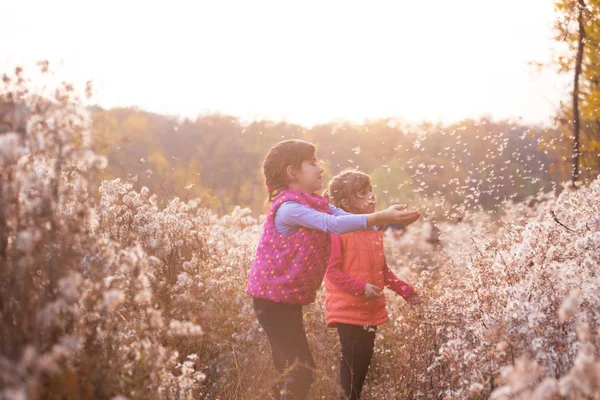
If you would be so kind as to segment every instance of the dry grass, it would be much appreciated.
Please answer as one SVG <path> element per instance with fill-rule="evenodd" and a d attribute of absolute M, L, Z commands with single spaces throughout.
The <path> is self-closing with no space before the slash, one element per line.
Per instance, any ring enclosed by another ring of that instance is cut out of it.
<path fill-rule="evenodd" d="M 101 183 L 99 202 L 90 195 L 90 178 L 106 161 L 89 151 L 89 122 L 73 89 L 65 84 L 51 99 L 36 97 L 26 89 L 29 85 L 20 72 L 5 80 L 2 100 L 28 105 L 30 112 L 20 129 L 0 135 L 0 399 L 265 399 L 268 386 L 278 378 L 271 366 L 269 346 L 256 321 L 244 289 L 262 224 L 242 208 L 220 218 L 201 208 L 196 200 L 185 202 L 175 199 L 160 209 L 155 196 L 117 180 Z M 598 266 L 600 262 L 600 180 L 576 191 L 564 190 L 560 196 L 540 195 L 532 208 L 524 204 L 506 205 L 506 216 L 495 222 L 483 214 L 471 214 L 458 225 L 440 224 L 441 246 L 433 247 L 423 237 L 423 225 L 411 226 L 402 237 L 385 236 L 389 262 L 402 278 L 417 285 L 425 301 L 421 308 L 410 308 L 399 298 L 387 293 L 391 322 L 379 329 L 374 359 L 364 391 L 364 399 L 492 398 L 497 399 L 591 399 L 600 397 L 600 364 L 598 359 L 600 304 Z M 336 397 L 339 348 L 336 331 L 325 329 L 322 291 L 315 304 L 305 308 L 306 328 L 318 367 L 311 398 L 330 399 Z"/>

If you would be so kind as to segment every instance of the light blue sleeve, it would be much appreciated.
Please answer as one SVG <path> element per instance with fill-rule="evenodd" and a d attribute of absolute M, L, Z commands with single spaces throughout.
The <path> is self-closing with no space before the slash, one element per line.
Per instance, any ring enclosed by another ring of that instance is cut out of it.
<path fill-rule="evenodd" d="M 347 212 L 342 209 L 329 204 L 329 211 L 332 215 L 337 216 L 348 215 L 351 214 Z"/>
<path fill-rule="evenodd" d="M 330 205 L 330 212 L 336 212 L 332 215 L 318 211 L 304 205 L 292 201 L 281 204 L 275 216 L 275 226 L 278 232 L 282 235 L 287 236 L 296 232 L 299 227 L 303 227 L 329 233 L 340 234 L 367 229 L 367 214 L 349 214 Z"/>

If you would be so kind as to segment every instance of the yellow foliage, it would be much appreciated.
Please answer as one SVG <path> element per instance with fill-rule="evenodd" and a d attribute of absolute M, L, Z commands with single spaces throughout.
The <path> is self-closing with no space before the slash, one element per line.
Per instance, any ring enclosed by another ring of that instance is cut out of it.
<path fill-rule="evenodd" d="M 146 117 L 141 114 L 137 113 L 128 116 L 122 124 L 123 133 L 125 140 L 148 141 L 148 121 Z"/>
<path fill-rule="evenodd" d="M 581 124 L 580 139 L 580 146 L 582 157 L 580 161 L 581 170 L 591 171 L 590 177 L 595 177 L 600 169 L 600 163 L 598 157 L 600 153 L 597 143 L 600 138 L 600 50 L 600 0 L 583 0 L 585 7 L 581 15 L 584 31 L 582 70 L 579 79 L 579 112 Z M 579 7 L 581 0 L 559 0 L 554 4 L 559 16 L 556 25 L 556 40 L 567 45 L 567 52 L 555 58 L 555 62 L 560 73 L 573 73 L 576 63 L 576 57 L 579 38 Z M 573 107 L 570 101 L 562 104 L 556 119 L 561 123 L 561 131 L 567 140 L 562 142 L 571 142 L 572 133 Z M 564 154 L 569 154 L 572 150 L 570 146 L 565 146 L 561 149 Z"/>
<path fill-rule="evenodd" d="M 121 135 L 119 125 L 116 119 L 107 113 L 100 112 L 98 113 L 94 113 L 92 117 L 93 122 L 92 137 L 92 146 L 96 152 L 103 154 L 107 154 L 112 151 L 119 141 Z"/>
<path fill-rule="evenodd" d="M 163 175 L 169 172 L 170 166 L 169 162 L 159 149 L 153 149 L 148 157 L 148 162 L 153 166 L 155 170 L 159 175 Z"/>

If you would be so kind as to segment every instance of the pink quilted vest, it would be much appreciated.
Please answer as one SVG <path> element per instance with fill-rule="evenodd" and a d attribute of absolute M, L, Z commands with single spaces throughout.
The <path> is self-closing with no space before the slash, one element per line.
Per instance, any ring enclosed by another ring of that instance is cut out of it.
<path fill-rule="evenodd" d="M 301 227 L 293 235 L 283 236 L 277 232 L 274 221 L 277 210 L 284 202 L 293 201 L 310 207 L 325 213 L 329 213 L 328 200 L 322 196 L 310 194 L 294 188 L 290 188 L 281 192 L 274 201 L 267 215 L 262 236 L 258 245 L 256 257 L 248 278 L 246 293 L 256 298 L 267 299 L 275 302 L 305 305 L 314 302 L 317 291 L 321 285 L 325 274 L 330 252 L 330 245 L 331 241 L 329 233 L 322 232 Z"/>

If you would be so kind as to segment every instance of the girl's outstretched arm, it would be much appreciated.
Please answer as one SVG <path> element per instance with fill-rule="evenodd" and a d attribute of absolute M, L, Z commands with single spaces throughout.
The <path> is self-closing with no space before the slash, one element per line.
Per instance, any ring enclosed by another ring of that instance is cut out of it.
<path fill-rule="evenodd" d="M 275 223 L 277 231 L 284 236 L 290 235 L 296 232 L 300 226 L 301 227 L 337 234 L 342 234 L 366 229 L 370 227 L 382 225 L 390 223 L 401 223 L 406 226 L 418 219 L 421 215 L 416 211 L 405 211 L 406 206 L 400 205 L 391 206 L 388 209 L 370 214 L 350 214 L 346 213 L 342 210 L 333 207 L 333 215 L 321 212 L 304 205 L 291 201 L 282 204 L 279 208 L 275 217 Z"/>
<path fill-rule="evenodd" d="M 337 234 L 340 234 L 367 229 L 367 215 L 363 214 L 348 214 L 339 209 L 329 210 L 338 213 L 338 215 L 327 214 L 298 203 L 291 201 L 282 204 L 279 208 L 275 217 L 275 225 L 278 232 L 282 235 L 286 236 L 294 233 L 301 227 Z"/>
<path fill-rule="evenodd" d="M 421 304 L 421 299 L 419 295 L 415 289 L 409 284 L 399 279 L 391 270 L 386 263 L 383 271 L 385 286 L 389 288 L 398 294 L 406 300 L 412 306 L 416 305 Z"/>
<path fill-rule="evenodd" d="M 342 209 L 329 204 L 329 211 L 331 215 L 338 216 L 351 214 Z"/>
<path fill-rule="evenodd" d="M 399 279 L 391 270 L 386 263 L 383 270 L 383 274 L 385 286 L 395 292 L 402 297 L 405 298 L 409 297 L 414 291 L 414 288 L 409 284 Z"/>

